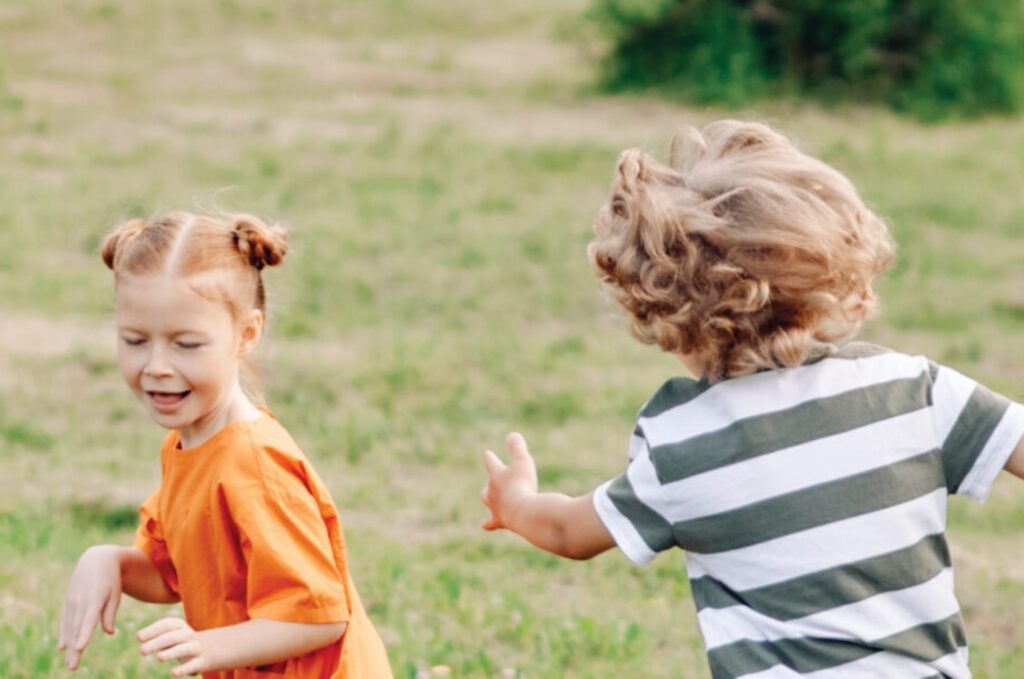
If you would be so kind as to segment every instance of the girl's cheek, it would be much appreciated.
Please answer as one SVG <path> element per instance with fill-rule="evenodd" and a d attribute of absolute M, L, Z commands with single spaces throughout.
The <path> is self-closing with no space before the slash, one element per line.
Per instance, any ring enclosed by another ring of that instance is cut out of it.
<path fill-rule="evenodd" d="M 123 377 L 127 382 L 132 382 L 140 371 L 139 365 L 140 361 L 129 353 L 123 351 L 119 351 L 118 360 L 118 366 Z"/>

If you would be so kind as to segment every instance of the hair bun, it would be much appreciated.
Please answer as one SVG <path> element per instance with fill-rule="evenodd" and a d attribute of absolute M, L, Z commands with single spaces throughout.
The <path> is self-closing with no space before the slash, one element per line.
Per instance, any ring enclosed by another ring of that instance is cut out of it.
<path fill-rule="evenodd" d="M 288 250 L 287 239 L 287 234 L 284 228 L 278 225 L 268 225 L 260 219 L 252 215 L 244 214 L 233 216 L 233 231 L 235 235 L 238 249 L 251 265 L 260 270 L 267 266 L 275 266 L 281 263 Z"/>
<path fill-rule="evenodd" d="M 100 249 L 102 260 L 113 271 L 117 252 L 138 235 L 146 227 L 146 220 L 136 218 L 123 222 L 104 238 Z"/>

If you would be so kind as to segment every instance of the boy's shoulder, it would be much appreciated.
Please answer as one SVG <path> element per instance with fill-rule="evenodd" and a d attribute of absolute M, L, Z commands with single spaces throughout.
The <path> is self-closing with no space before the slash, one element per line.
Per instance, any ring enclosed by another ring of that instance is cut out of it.
<path fill-rule="evenodd" d="M 639 411 L 639 418 L 653 418 L 666 411 L 689 402 L 710 389 L 713 385 L 705 378 L 697 379 L 679 376 L 671 378 L 661 385 L 658 389 Z"/>
<path fill-rule="evenodd" d="M 781 379 L 800 379 L 802 375 L 821 377 L 821 373 L 862 361 L 866 369 L 870 366 L 873 372 L 884 372 L 899 364 L 912 371 L 926 370 L 934 376 L 937 365 L 922 355 L 912 356 L 882 345 L 867 342 L 855 341 L 846 344 L 832 352 L 815 358 L 798 367 L 768 370 L 712 383 L 705 378 L 675 377 L 668 379 L 643 406 L 638 414 L 638 418 L 653 418 L 673 408 L 684 405 L 711 391 L 728 392 L 730 397 L 741 397 L 747 389 L 754 390 L 767 387 L 769 383 Z"/>

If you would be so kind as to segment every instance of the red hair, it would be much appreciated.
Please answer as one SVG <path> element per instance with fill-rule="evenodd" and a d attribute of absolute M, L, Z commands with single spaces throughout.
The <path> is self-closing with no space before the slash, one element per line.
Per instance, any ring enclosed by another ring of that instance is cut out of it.
<path fill-rule="evenodd" d="M 156 273 L 193 277 L 213 275 L 217 290 L 236 316 L 255 308 L 266 314 L 266 296 L 261 273 L 263 268 L 280 264 L 288 249 L 285 229 L 277 225 L 268 225 L 255 216 L 244 214 L 232 215 L 223 219 L 185 212 L 170 212 L 147 220 L 133 219 L 121 224 L 107 235 L 101 246 L 101 258 L 116 276 Z M 199 285 L 196 290 L 209 294 L 209 285 Z"/>

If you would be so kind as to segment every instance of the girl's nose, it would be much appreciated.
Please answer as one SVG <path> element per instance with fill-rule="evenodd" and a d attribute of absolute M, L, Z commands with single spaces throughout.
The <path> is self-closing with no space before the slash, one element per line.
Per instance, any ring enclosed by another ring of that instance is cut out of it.
<path fill-rule="evenodd" d="M 156 377 L 167 376 L 173 373 L 170 364 L 167 358 L 166 351 L 158 346 L 153 346 L 148 355 L 144 370 L 146 376 Z"/>

